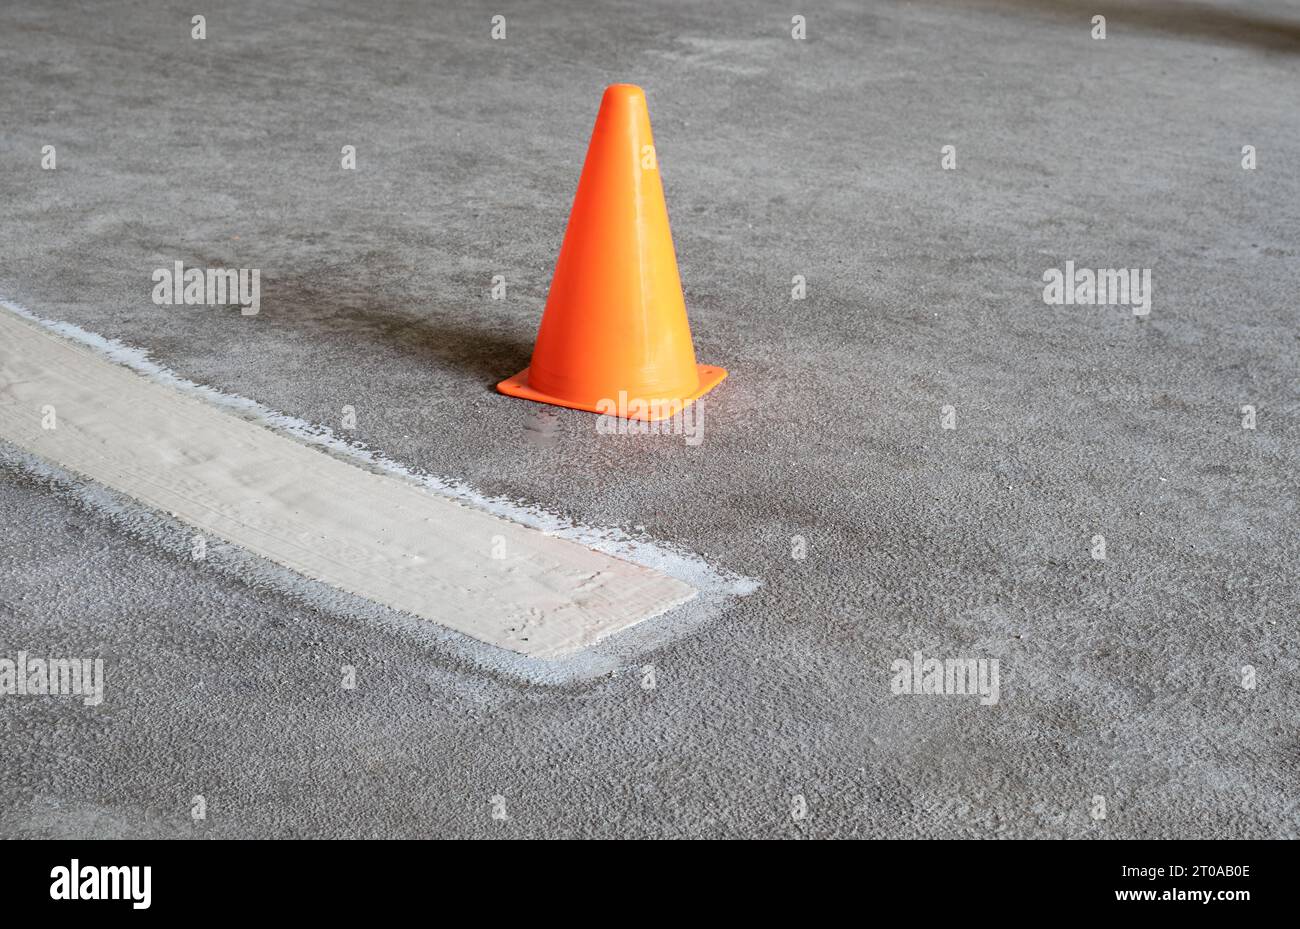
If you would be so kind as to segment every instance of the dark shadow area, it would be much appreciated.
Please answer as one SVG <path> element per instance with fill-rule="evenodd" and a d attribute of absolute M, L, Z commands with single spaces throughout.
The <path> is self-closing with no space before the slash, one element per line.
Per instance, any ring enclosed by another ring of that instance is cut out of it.
<path fill-rule="evenodd" d="M 517 333 L 518 323 L 491 309 L 484 299 L 467 299 L 465 306 L 450 307 L 403 296 L 380 294 L 342 275 L 313 275 L 309 283 L 299 280 L 262 280 L 262 299 L 269 327 L 307 341 L 319 338 L 346 340 L 358 350 L 396 361 L 403 359 L 459 370 L 488 388 L 527 367 L 531 358 L 533 332 Z M 408 306 L 407 313 L 392 309 L 396 305 Z"/>
<path fill-rule="evenodd" d="M 1247 46 L 1265 50 L 1295 54 L 1300 53 L 1300 21 L 1256 14 L 1241 9 L 1196 2 L 1146 3 L 1119 3 L 1112 0 L 979 0 L 959 3 L 941 0 L 945 5 L 1012 11 L 1025 8 L 1036 14 L 1074 22 L 1087 33 L 1094 15 L 1105 15 L 1108 36 L 1113 36 L 1129 27 L 1181 37 Z"/>

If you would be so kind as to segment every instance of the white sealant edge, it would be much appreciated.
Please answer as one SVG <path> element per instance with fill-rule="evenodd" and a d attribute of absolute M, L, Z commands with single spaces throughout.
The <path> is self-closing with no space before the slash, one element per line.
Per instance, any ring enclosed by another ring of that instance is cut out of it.
<path fill-rule="evenodd" d="M 153 381 L 195 397 L 303 443 L 325 450 L 334 456 L 413 483 L 433 493 L 606 554 L 656 570 L 687 583 L 708 595 L 725 598 L 751 595 L 761 586 L 761 580 L 715 569 L 701 557 L 675 546 L 634 537 L 615 527 L 597 528 L 580 525 L 535 505 L 484 494 L 462 482 L 429 474 L 406 466 L 365 445 L 336 435 L 330 428 L 279 412 L 248 398 L 196 383 L 149 359 L 148 352 L 66 322 L 47 319 L 0 294 L 0 307 L 46 330 L 82 346 Z"/>

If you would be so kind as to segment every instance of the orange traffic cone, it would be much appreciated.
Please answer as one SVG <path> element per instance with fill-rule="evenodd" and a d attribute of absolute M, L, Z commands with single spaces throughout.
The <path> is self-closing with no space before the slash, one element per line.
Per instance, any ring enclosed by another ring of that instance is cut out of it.
<path fill-rule="evenodd" d="M 725 369 L 696 363 L 643 90 L 621 83 L 606 89 L 598 113 L 529 368 L 497 385 L 502 393 L 545 403 L 647 421 L 669 418 L 727 377 Z"/>

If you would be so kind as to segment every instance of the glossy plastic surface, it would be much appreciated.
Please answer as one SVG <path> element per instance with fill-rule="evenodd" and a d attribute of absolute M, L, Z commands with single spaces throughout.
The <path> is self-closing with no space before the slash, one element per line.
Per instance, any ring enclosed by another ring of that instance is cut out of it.
<path fill-rule="evenodd" d="M 595 124 L 529 368 L 497 385 L 502 393 L 578 409 L 608 413 L 612 405 L 628 418 L 659 419 L 670 416 L 727 377 L 724 369 L 696 364 L 644 93 L 638 86 L 619 84 L 606 89 Z M 639 412 L 638 400 L 649 406 L 648 412 Z"/>

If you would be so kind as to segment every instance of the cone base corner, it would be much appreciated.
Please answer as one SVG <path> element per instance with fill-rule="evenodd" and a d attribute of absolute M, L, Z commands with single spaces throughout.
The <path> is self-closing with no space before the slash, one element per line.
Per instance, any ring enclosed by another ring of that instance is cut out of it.
<path fill-rule="evenodd" d="M 715 387 L 728 376 L 728 372 L 721 367 L 697 364 L 699 387 L 695 392 L 686 397 L 652 405 L 643 413 L 630 411 L 624 418 L 651 422 L 671 418 Z M 499 393 L 537 402 L 606 415 L 620 415 L 606 412 L 607 407 L 600 403 L 584 403 L 550 395 L 532 388 L 528 384 L 529 368 L 525 369 L 518 374 L 499 382 L 496 386 Z M 612 402 L 614 397 L 604 403 Z"/>

